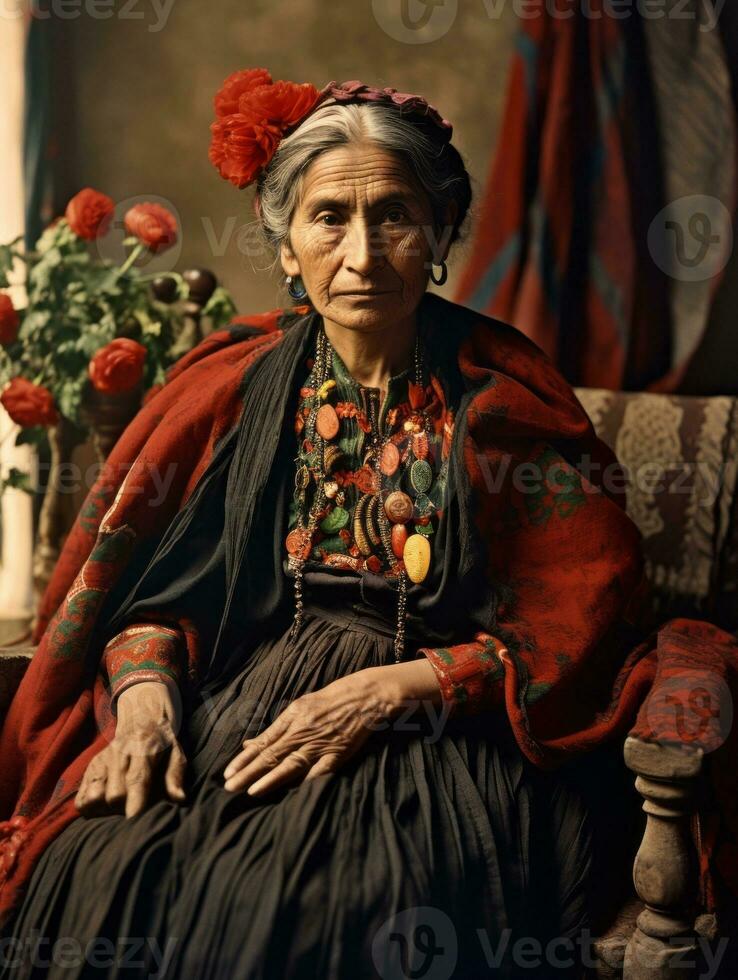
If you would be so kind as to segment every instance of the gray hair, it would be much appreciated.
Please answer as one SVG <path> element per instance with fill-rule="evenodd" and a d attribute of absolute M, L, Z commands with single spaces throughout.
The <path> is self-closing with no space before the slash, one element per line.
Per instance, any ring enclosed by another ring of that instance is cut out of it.
<path fill-rule="evenodd" d="M 436 223 L 440 225 L 449 202 L 455 200 L 459 210 L 450 236 L 451 244 L 460 238 L 460 230 L 469 209 L 472 194 L 469 175 L 459 153 L 451 143 L 443 143 L 429 134 L 429 127 L 420 122 L 413 122 L 394 105 L 380 102 L 326 103 L 313 112 L 294 132 L 282 139 L 274 156 L 257 181 L 257 208 L 260 232 L 266 245 L 278 255 L 282 243 L 288 241 L 290 223 L 301 194 L 303 176 L 314 159 L 323 152 L 350 143 L 370 141 L 383 149 L 400 155 L 429 199 Z"/>

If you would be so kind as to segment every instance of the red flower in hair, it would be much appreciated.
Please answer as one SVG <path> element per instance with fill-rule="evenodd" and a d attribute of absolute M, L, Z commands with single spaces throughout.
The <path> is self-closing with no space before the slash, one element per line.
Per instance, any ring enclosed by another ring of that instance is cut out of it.
<path fill-rule="evenodd" d="M 283 81 L 279 81 L 271 85 L 263 85 L 243 94 L 239 100 L 239 111 L 245 115 L 266 122 L 284 130 L 298 122 L 309 112 L 316 102 L 319 93 L 315 87 L 309 83 L 299 84 Z"/>
<path fill-rule="evenodd" d="M 303 120 L 319 105 L 331 98 L 337 103 L 354 102 L 382 102 L 396 105 L 401 113 L 421 119 L 435 127 L 441 140 L 449 142 L 454 128 L 439 112 L 422 97 L 388 88 L 381 89 L 355 80 L 337 84 L 334 80 L 319 91 L 309 83 L 299 84 L 287 81 L 273 82 L 267 69 L 243 69 L 228 76 L 214 99 L 216 119 L 211 125 L 211 140 L 208 157 L 222 176 L 240 189 L 252 183 L 272 158 L 280 141 L 289 129 Z M 257 196 L 255 203 L 258 215 L 260 206 Z"/>
<path fill-rule="evenodd" d="M 251 183 L 272 157 L 282 136 L 281 130 L 274 126 L 265 125 L 238 112 L 211 124 L 211 142 L 208 155 L 211 162 L 218 170 L 221 176 L 239 188 L 243 188 Z"/>
<path fill-rule="evenodd" d="M 271 74 L 265 69 L 257 68 L 239 70 L 228 76 L 213 100 L 216 115 L 221 118 L 237 113 L 239 99 L 242 95 L 258 87 L 272 84 Z"/>
<path fill-rule="evenodd" d="M 228 77 L 213 100 L 217 117 L 211 125 L 211 140 L 208 156 L 222 177 L 241 189 L 253 182 L 273 156 L 285 132 L 308 114 L 319 98 L 319 91 L 311 84 L 298 84 L 286 81 L 272 82 L 271 77 L 265 69 L 252 69 L 234 73 Z"/>

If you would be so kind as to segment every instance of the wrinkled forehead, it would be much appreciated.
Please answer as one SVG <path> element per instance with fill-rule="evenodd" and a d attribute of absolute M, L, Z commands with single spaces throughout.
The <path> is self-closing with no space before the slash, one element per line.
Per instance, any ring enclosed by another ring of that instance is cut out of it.
<path fill-rule="evenodd" d="M 402 200 L 410 206 L 427 206 L 427 196 L 402 156 L 370 142 L 334 147 L 319 154 L 311 163 L 302 177 L 298 198 L 298 207 L 311 208 L 319 201 L 333 200 L 347 207 L 372 207 L 389 198 Z"/>

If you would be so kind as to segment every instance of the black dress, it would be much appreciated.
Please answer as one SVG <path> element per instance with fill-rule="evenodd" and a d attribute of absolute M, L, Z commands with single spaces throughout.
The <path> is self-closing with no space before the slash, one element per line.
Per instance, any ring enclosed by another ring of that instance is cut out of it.
<path fill-rule="evenodd" d="M 74 819 L 47 848 L 34 870 L 26 896 L 1 938 L 0 979 L 97 977 L 238 978 L 356 978 L 579 977 L 577 941 L 596 925 L 614 880 L 624 880 L 620 836 L 628 836 L 627 792 L 621 745 L 605 746 L 579 764 L 546 774 L 522 756 L 504 713 L 442 719 L 422 710 L 373 735 L 338 772 L 257 798 L 224 790 L 223 770 L 247 738 L 264 729 L 290 700 L 357 670 L 394 663 L 395 601 L 383 576 L 305 568 L 306 617 L 296 644 L 286 643 L 293 612 L 289 566 L 283 557 L 295 435 L 287 427 L 265 500 L 276 509 L 256 522 L 253 551 L 235 595 L 256 595 L 262 583 L 283 593 L 287 601 L 257 629 L 234 630 L 223 661 L 206 676 L 179 736 L 188 758 L 186 804 L 161 800 L 129 820 L 123 814 Z M 192 582 L 203 607 L 224 589 L 216 548 L 208 565 L 201 555 L 215 542 L 223 542 L 218 502 L 229 501 L 224 442 L 213 463 L 208 497 L 190 499 L 201 508 L 140 603 L 126 606 L 128 615 L 173 600 L 190 609 Z M 458 532 L 449 522 L 427 594 L 419 586 L 408 590 L 408 646 L 445 644 L 451 618 L 467 616 L 445 566 L 454 563 Z"/>
<path fill-rule="evenodd" d="M 576 940 L 591 927 L 595 901 L 593 820 L 584 781 L 538 770 L 521 755 L 505 718 L 487 715 L 439 723 L 420 711 L 393 730 L 373 732 L 363 749 L 338 772 L 257 799 L 224 790 L 222 772 L 244 739 L 266 726 L 289 700 L 362 668 L 393 663 L 394 624 L 364 606 L 359 594 L 337 606 L 324 578 L 307 576 L 309 594 L 304 627 L 295 646 L 285 644 L 290 624 L 237 650 L 242 666 L 224 683 L 207 684 L 181 738 L 189 759 L 187 804 L 159 801 L 132 819 L 119 815 L 75 819 L 47 848 L 34 871 L 26 898 L 4 934 L 0 978 L 54 977 L 289 978 L 515 977 L 575 977 Z M 531 955 L 531 940 L 543 949 L 556 936 L 562 939 L 551 957 Z M 47 940 L 35 957 L 28 954 L 34 937 Z M 528 938 L 522 954 L 514 955 L 517 941 Z"/>

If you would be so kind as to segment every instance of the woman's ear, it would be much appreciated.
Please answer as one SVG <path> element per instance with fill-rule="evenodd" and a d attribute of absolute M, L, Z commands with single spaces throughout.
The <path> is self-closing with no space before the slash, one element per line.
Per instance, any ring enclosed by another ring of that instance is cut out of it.
<path fill-rule="evenodd" d="M 434 264 L 439 264 L 447 259 L 450 248 L 452 235 L 458 211 L 458 203 L 452 199 L 447 205 L 440 224 L 434 225 L 435 239 L 431 244 L 432 260 Z"/>
<path fill-rule="evenodd" d="M 289 241 L 282 241 L 280 248 L 280 261 L 285 275 L 290 276 L 296 276 L 300 274 L 299 262 L 293 252 Z"/>
<path fill-rule="evenodd" d="M 436 261 L 445 260 L 447 259 L 450 248 L 452 234 L 458 214 L 458 203 L 454 200 L 450 200 L 447 206 L 444 218 L 444 224 L 440 231 L 440 235 L 438 239 L 439 247 L 443 253 Z"/>

